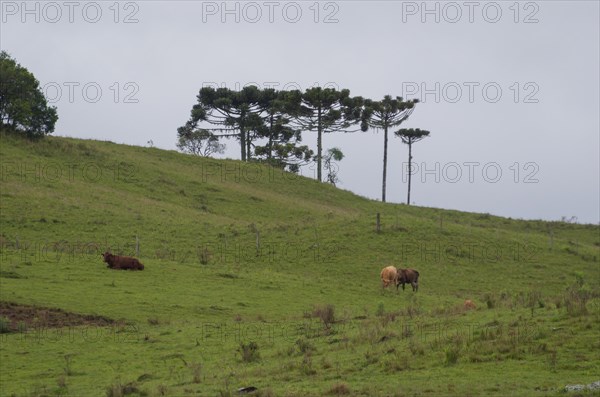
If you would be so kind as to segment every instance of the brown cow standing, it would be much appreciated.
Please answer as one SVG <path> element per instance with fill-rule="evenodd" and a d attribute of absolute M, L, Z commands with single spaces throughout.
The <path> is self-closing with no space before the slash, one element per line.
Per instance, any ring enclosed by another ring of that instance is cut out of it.
<path fill-rule="evenodd" d="M 413 291 L 418 291 L 418 284 L 419 272 L 414 269 L 406 268 L 408 269 L 398 269 L 398 276 L 396 282 L 397 290 L 401 283 L 404 291 L 405 288 L 405 284 L 409 283 L 412 285 Z"/>
<path fill-rule="evenodd" d="M 144 266 L 138 259 L 131 257 L 114 255 L 108 252 L 102 254 L 104 260 L 107 264 L 108 268 L 122 270 L 143 270 Z"/>
<path fill-rule="evenodd" d="M 398 275 L 396 267 L 392 266 L 388 266 L 383 269 L 382 270 L 380 276 L 381 276 L 382 286 L 382 291 L 391 284 L 393 283 L 397 283 L 397 279 Z"/>

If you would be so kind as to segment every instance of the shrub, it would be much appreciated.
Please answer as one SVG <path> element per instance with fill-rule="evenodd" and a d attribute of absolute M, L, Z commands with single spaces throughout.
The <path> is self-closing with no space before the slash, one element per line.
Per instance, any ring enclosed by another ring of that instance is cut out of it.
<path fill-rule="evenodd" d="M 246 344 L 241 341 L 240 346 L 237 350 L 240 354 L 241 358 L 243 362 L 252 362 L 260 360 L 260 354 L 258 350 L 259 346 L 253 341 Z"/>
<path fill-rule="evenodd" d="M 460 355 L 460 350 L 461 349 L 456 346 L 449 346 L 445 351 L 445 365 L 451 365 L 456 364 Z"/>
<path fill-rule="evenodd" d="M 313 316 L 320 318 L 326 328 L 330 328 L 331 324 L 335 322 L 335 310 L 334 305 L 328 304 L 323 306 L 317 306 L 313 311 Z"/>
<path fill-rule="evenodd" d="M 586 305 L 591 296 L 591 292 L 585 287 L 579 287 L 576 285 L 572 285 L 567 291 L 564 298 L 564 302 L 568 315 L 575 316 L 584 315 L 588 313 Z"/>
<path fill-rule="evenodd" d="M 492 294 L 488 293 L 487 292 L 484 296 L 484 301 L 485 301 L 488 308 L 489 309 L 491 309 L 495 307 L 496 306 L 496 302 L 495 298 Z"/>
<path fill-rule="evenodd" d="M 209 251 L 207 247 L 204 248 L 204 249 L 199 252 L 199 260 L 201 264 L 206 265 L 208 264 L 211 257 L 212 256 L 210 251 Z M 203 206 L 204 208 L 202 209 L 206 211 L 206 208 Z"/>
<path fill-rule="evenodd" d="M 564 304 L 569 315 L 573 316 L 584 315 L 588 313 L 587 306 L 586 306 L 589 300 L 600 295 L 597 290 L 592 291 L 585 283 L 583 273 L 575 272 L 576 282 L 569 287 L 564 295 Z"/>

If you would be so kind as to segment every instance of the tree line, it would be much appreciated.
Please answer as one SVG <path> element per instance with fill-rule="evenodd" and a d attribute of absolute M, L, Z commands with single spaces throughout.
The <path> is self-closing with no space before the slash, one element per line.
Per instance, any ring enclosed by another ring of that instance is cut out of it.
<path fill-rule="evenodd" d="M 323 149 L 323 135 L 331 133 L 366 131 L 370 129 L 383 130 L 384 136 L 382 182 L 382 201 L 386 201 L 388 138 L 390 131 L 409 147 L 407 204 L 410 204 L 410 192 L 412 168 L 412 145 L 429 135 L 429 131 L 418 129 L 397 129 L 413 112 L 419 100 L 405 100 L 401 97 L 384 96 L 382 100 L 376 101 L 358 96 L 351 96 L 348 89 L 314 87 L 302 92 L 298 90 L 276 90 L 272 88 L 260 89 L 255 86 L 249 86 L 237 91 L 226 88 L 205 87 L 200 90 L 188 121 L 178 129 L 178 146 L 181 150 L 198 155 L 207 156 L 216 153 L 223 153 L 225 149 L 222 139 L 237 139 L 240 144 L 241 161 L 262 161 L 292 172 L 298 172 L 301 166 L 314 162 L 317 169 L 317 180 L 323 181 L 323 169 L 327 172 L 325 180 L 335 185 L 338 180 L 334 163 L 345 157 L 339 148 Z M 22 133 L 32 138 L 42 137 L 53 132 L 58 118 L 56 107 L 49 106 L 34 75 L 15 61 L 8 53 L 0 51 L 0 130 Z M 302 143 L 302 133 L 317 133 L 317 152 Z"/>
<path fill-rule="evenodd" d="M 398 127 L 412 114 L 418 102 L 417 98 L 405 101 L 402 97 L 387 95 L 378 101 L 350 95 L 349 89 L 313 87 L 302 92 L 298 90 L 276 90 L 272 88 L 259 89 L 255 86 L 248 86 L 238 91 L 225 88 L 204 87 L 200 90 L 188 121 L 177 130 L 178 138 L 177 147 L 186 152 L 207 157 L 215 153 L 224 153 L 225 147 L 221 139 L 236 139 L 240 145 L 240 157 L 242 161 L 261 161 L 297 173 L 301 165 L 316 163 L 318 181 L 323 181 L 322 169 L 327 170 L 326 181 L 336 184 L 337 176 L 331 161 L 340 161 L 345 156 L 337 147 L 323 151 L 323 134 L 366 131 L 370 129 L 381 130 L 384 134 L 382 184 L 382 202 L 386 201 L 388 138 L 391 132 L 409 146 L 408 191 L 407 204 L 410 204 L 410 185 L 412 169 L 412 145 L 430 135 L 429 131 L 418 129 L 403 129 Z M 302 143 L 302 133 L 316 133 L 317 143 L 316 152 Z"/>

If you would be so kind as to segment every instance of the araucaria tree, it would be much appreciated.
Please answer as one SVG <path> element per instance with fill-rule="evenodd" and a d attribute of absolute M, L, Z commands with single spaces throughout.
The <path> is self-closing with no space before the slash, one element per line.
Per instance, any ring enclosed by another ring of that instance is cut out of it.
<path fill-rule="evenodd" d="M 408 174 L 408 190 L 407 205 L 410 205 L 411 182 L 412 170 L 412 144 L 417 142 L 421 140 L 430 135 L 429 131 L 424 130 L 418 129 L 401 129 L 395 132 L 395 135 L 401 138 L 403 143 L 407 144 L 409 149 Z"/>
<path fill-rule="evenodd" d="M 225 150 L 225 144 L 220 143 L 218 137 L 211 132 L 205 129 L 199 129 L 191 130 L 181 126 L 178 130 L 178 138 L 177 147 L 184 152 L 200 156 L 208 157 L 215 153 L 223 153 Z"/>
<path fill-rule="evenodd" d="M 197 97 L 198 103 L 193 106 L 190 119 L 177 131 L 197 131 L 199 122 L 204 121 L 217 127 L 206 129 L 220 137 L 237 137 L 240 142 L 242 161 L 246 161 L 250 156 L 251 141 L 262 124 L 260 100 L 260 90 L 254 86 L 248 86 L 239 91 L 233 91 L 227 88 L 221 88 L 203 87 Z"/>
<path fill-rule="evenodd" d="M 363 97 L 350 97 L 350 91 L 346 89 L 339 91 L 332 88 L 314 87 L 306 90 L 303 94 L 297 91 L 291 93 L 300 99 L 301 104 L 295 119 L 300 128 L 305 131 L 317 131 L 317 152 L 316 156 L 317 166 L 317 179 L 322 182 L 322 154 L 323 150 L 322 139 L 324 133 L 341 132 L 352 132 L 348 129 L 357 123 L 361 122 L 363 101 Z M 367 127 L 366 122 L 361 123 L 361 130 L 366 131 Z"/>
<path fill-rule="evenodd" d="M 52 133 L 58 118 L 55 107 L 48 106 L 46 99 L 40 89 L 38 80 L 25 68 L 20 65 L 3 50 L 0 54 L 0 128 L 25 133 L 31 137 L 40 137 Z"/>
<path fill-rule="evenodd" d="M 297 145 L 301 140 L 301 131 L 291 123 L 292 118 L 298 114 L 300 107 L 300 98 L 287 91 L 277 91 L 273 89 L 260 89 L 255 86 L 248 86 L 239 91 L 235 91 L 225 88 L 203 87 L 197 97 L 197 102 L 192 108 L 190 119 L 178 131 L 180 149 L 186 150 L 219 152 L 223 147 L 217 142 L 221 138 L 236 138 L 240 141 L 241 161 L 250 160 L 253 154 L 258 158 L 278 167 L 287 168 L 291 171 L 297 171 L 299 166 L 310 161 L 314 153 L 308 147 Z M 257 140 L 266 141 L 265 145 L 255 144 Z M 200 127 L 201 122 L 212 126 Z M 204 145 L 199 147 L 200 142 Z"/>
<path fill-rule="evenodd" d="M 364 117 L 367 121 L 370 127 L 383 130 L 384 134 L 383 166 L 382 185 L 382 202 L 386 202 L 387 155 L 388 149 L 388 130 L 398 126 L 407 119 L 413 111 L 417 102 L 418 104 L 418 99 L 404 101 L 401 97 L 392 98 L 390 95 L 387 95 L 380 101 L 365 100 Z"/>
<path fill-rule="evenodd" d="M 203 87 L 199 92 L 196 103 L 192 108 L 190 117 L 186 124 L 178 129 L 178 148 L 201 156 L 222 152 L 225 146 L 218 142 L 222 138 L 238 138 L 240 145 L 242 162 L 253 158 L 295 172 L 303 165 L 316 161 L 318 181 L 323 181 L 323 161 L 327 161 L 327 181 L 334 183 L 337 177 L 332 171 L 332 161 L 340 161 L 343 155 L 339 149 L 323 153 L 323 134 L 335 132 L 352 132 L 360 130 L 366 131 L 369 127 L 384 130 L 382 190 L 382 201 L 386 202 L 386 192 L 388 132 L 403 123 L 412 113 L 418 100 L 405 100 L 387 95 L 381 101 L 364 100 L 361 96 L 351 97 L 348 89 L 339 90 L 332 88 L 314 87 L 302 92 L 298 90 L 288 91 L 278 91 L 272 88 L 260 89 L 255 86 L 248 86 L 239 91 L 222 88 Z M 396 132 L 409 146 L 425 136 L 418 134 L 427 132 L 419 130 L 400 130 Z M 301 145 L 303 132 L 316 132 L 317 138 L 316 155 L 307 145 Z M 417 135 L 401 135 L 402 131 L 408 134 L 418 131 Z"/>
<path fill-rule="evenodd" d="M 292 118 L 297 112 L 299 108 L 299 97 L 291 95 L 288 91 L 279 91 L 269 88 L 261 91 L 261 105 L 263 125 L 257 132 L 259 137 L 266 139 L 265 145 L 255 145 L 254 150 L 256 157 L 276 167 L 285 168 L 293 172 L 298 172 L 301 165 L 308 164 L 311 160 L 314 152 L 305 145 L 299 145 L 302 140 L 301 131 L 292 124 Z"/>

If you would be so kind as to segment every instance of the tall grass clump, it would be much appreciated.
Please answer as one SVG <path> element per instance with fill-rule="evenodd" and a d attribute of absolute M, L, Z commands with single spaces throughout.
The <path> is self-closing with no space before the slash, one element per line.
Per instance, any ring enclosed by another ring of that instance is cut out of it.
<path fill-rule="evenodd" d="M 239 347 L 237 351 L 240 355 L 243 362 L 254 362 L 260 360 L 260 355 L 259 348 L 256 342 L 252 341 L 246 344 L 246 343 L 241 342 Z"/>
<path fill-rule="evenodd" d="M 314 308 L 313 312 L 313 316 L 319 318 L 322 322 L 325 328 L 330 328 L 335 321 L 335 307 L 330 304 L 325 305 L 319 305 Z"/>
<path fill-rule="evenodd" d="M 568 288 L 564 295 L 564 303 L 567 313 L 571 316 L 578 316 L 588 314 L 587 305 L 588 302 L 594 295 L 585 283 L 585 281 L 582 274 L 576 273 L 576 281 Z"/>

